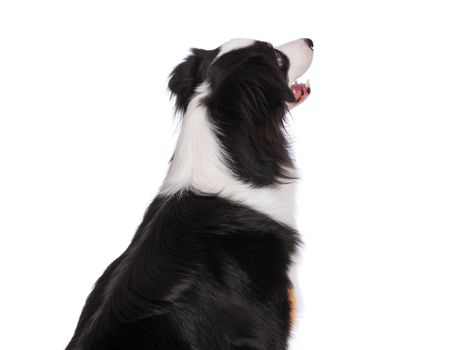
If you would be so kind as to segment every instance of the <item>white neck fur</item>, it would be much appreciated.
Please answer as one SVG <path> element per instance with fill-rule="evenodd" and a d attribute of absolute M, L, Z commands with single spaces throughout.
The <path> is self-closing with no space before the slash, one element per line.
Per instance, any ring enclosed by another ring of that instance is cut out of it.
<path fill-rule="evenodd" d="M 189 104 L 185 114 L 172 161 L 166 177 L 161 187 L 160 194 L 169 196 L 187 190 L 208 194 L 213 194 L 246 205 L 267 215 L 289 226 L 294 228 L 294 181 L 269 187 L 255 188 L 237 179 L 226 165 L 227 155 L 222 148 L 211 123 L 208 118 L 206 107 L 201 104 L 201 99 L 208 95 L 209 89 L 207 84 L 202 84 L 196 89 L 196 93 Z"/>

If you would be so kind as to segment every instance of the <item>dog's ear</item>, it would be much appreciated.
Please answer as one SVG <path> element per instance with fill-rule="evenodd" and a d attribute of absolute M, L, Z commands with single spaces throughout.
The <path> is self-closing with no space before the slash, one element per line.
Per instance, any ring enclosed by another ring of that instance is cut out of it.
<path fill-rule="evenodd" d="M 189 102 L 197 85 L 197 72 L 201 61 L 201 57 L 195 55 L 192 50 L 192 54 L 185 58 L 183 62 L 176 66 L 170 75 L 168 86 L 171 92 L 171 97 L 175 97 L 175 106 L 176 110 L 185 113 Z"/>
<path fill-rule="evenodd" d="M 195 88 L 202 83 L 206 75 L 206 72 L 212 60 L 217 55 L 217 50 L 192 49 L 190 55 L 185 58 L 183 62 L 176 66 L 169 76 L 169 81 L 168 86 L 171 92 L 171 97 L 176 97 L 175 105 L 176 111 L 184 113 L 195 91 Z"/>

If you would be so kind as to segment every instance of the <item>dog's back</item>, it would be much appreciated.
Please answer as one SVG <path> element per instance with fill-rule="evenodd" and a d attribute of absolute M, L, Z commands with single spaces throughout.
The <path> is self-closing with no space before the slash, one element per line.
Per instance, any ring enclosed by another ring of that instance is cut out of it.
<path fill-rule="evenodd" d="M 159 197 L 151 204 L 133 241 L 124 253 L 108 267 L 89 296 L 83 311 L 75 334 L 67 349 L 202 349 L 261 348 L 260 344 L 280 344 L 276 348 L 283 349 L 288 335 L 290 310 L 287 299 L 290 283 L 287 277 L 287 269 L 297 241 L 296 232 L 258 212 L 241 205 L 213 196 L 201 196 L 190 192 L 179 198 L 167 198 Z"/>

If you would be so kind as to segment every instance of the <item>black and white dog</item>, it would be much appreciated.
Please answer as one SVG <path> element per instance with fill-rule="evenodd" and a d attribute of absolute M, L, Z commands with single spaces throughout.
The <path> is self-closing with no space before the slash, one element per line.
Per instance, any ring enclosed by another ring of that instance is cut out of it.
<path fill-rule="evenodd" d="M 193 49 L 191 54 L 173 70 L 169 83 L 178 111 L 183 115 L 182 127 L 168 173 L 159 193 L 147 210 L 141 224 L 126 251 L 110 265 L 96 283 L 85 304 L 74 334 L 66 350 L 122 349 L 127 350 L 181 350 L 286 349 L 294 310 L 294 301 L 288 270 L 299 239 L 294 226 L 293 209 L 294 184 L 296 176 L 284 128 L 285 116 L 289 109 L 305 100 L 310 91 L 308 85 L 295 82 L 310 66 L 313 54 L 311 39 L 300 39 L 275 48 L 270 43 L 246 39 L 234 39 L 213 50 Z"/>

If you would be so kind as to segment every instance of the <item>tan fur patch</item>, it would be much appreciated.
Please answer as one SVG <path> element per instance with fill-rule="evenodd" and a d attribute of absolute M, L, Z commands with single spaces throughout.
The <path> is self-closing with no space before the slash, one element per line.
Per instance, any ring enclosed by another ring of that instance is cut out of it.
<path fill-rule="evenodd" d="M 290 308 L 290 324 L 292 327 L 295 326 L 296 322 L 297 305 L 297 301 L 296 294 L 294 288 L 290 288 L 288 291 L 288 297 Z"/>

